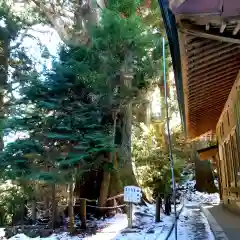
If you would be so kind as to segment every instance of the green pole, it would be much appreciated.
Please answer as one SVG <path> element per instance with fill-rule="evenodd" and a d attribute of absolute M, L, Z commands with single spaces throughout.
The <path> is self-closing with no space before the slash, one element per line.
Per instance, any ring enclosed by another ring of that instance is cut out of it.
<path fill-rule="evenodd" d="M 167 88 L 166 71 L 166 63 L 165 44 L 165 40 L 163 36 L 162 40 L 163 62 L 163 68 L 164 86 L 164 93 L 166 112 L 166 120 L 168 139 L 169 157 L 170 164 L 171 168 L 172 182 L 173 191 L 172 195 L 173 195 L 174 206 L 175 224 L 175 240 L 177 240 L 177 219 L 176 200 L 176 186 L 174 172 L 174 163 L 172 155 L 172 150 L 171 135 L 169 123 L 169 116 L 167 92 Z"/>

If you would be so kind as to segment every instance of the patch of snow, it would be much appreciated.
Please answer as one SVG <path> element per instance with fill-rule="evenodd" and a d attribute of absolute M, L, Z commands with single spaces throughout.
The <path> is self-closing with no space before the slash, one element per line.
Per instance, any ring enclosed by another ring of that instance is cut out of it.
<path fill-rule="evenodd" d="M 213 240 L 215 239 L 207 220 L 203 213 L 200 211 L 199 207 L 196 206 L 196 208 L 189 207 L 184 207 L 183 211 L 182 212 L 178 221 L 177 228 L 177 239 L 180 240 L 191 240 L 200 239 L 209 240 Z M 169 239 L 170 240 L 174 240 L 175 238 L 174 229 Z"/>
<path fill-rule="evenodd" d="M 124 214 L 118 214 L 114 217 L 109 219 L 95 221 L 100 230 L 99 229 L 95 235 L 85 237 L 77 236 L 71 236 L 67 233 L 55 234 L 47 238 L 30 238 L 23 234 L 19 234 L 9 239 L 12 240 L 79 240 L 158 240 L 165 239 L 171 227 L 174 220 L 174 215 L 166 216 L 161 212 L 161 223 L 155 223 L 155 205 L 147 204 L 147 206 L 133 206 L 133 227 L 134 228 L 130 229 L 126 226 L 128 225 L 127 216 Z M 184 184 L 185 191 L 182 193 L 185 199 L 186 207 L 194 206 L 198 209 L 200 204 L 205 203 L 209 203 L 216 204 L 220 202 L 218 193 L 210 194 L 197 192 L 194 188 L 196 183 L 195 180 L 187 180 Z M 178 238 L 183 240 L 188 239 L 189 235 L 188 236 L 184 229 L 185 226 L 183 221 L 179 226 L 179 234 L 183 238 Z M 182 215 L 187 217 L 191 216 L 192 208 L 187 213 Z M 201 216 L 199 218 L 201 222 L 205 221 Z M 178 212 L 181 207 L 179 204 L 177 208 Z M 204 222 L 204 225 L 208 226 L 207 223 Z"/>
<path fill-rule="evenodd" d="M 17 234 L 9 240 L 69 240 L 130 240 L 151 240 L 164 239 L 171 227 L 174 220 L 174 215 L 166 216 L 161 212 L 161 223 L 155 223 L 155 206 L 149 204 L 146 206 L 133 206 L 133 227 L 134 228 L 130 229 L 126 226 L 128 225 L 127 216 L 124 214 L 118 214 L 114 217 L 109 219 L 96 221 L 101 230 L 94 235 L 85 237 L 75 236 L 71 236 L 67 233 L 57 234 L 50 235 L 52 236 L 45 238 L 36 237 L 38 238 L 30 238 L 23 234 Z M 180 205 L 177 208 L 178 211 L 181 207 Z"/>
<path fill-rule="evenodd" d="M 187 189 L 184 194 L 184 198 L 189 202 L 195 203 L 197 204 L 206 203 L 219 204 L 220 202 L 220 200 L 219 193 L 207 194 L 209 193 L 204 193 L 196 191 L 195 190 L 194 185 L 195 187 L 196 181 L 194 180 L 189 180 L 184 183 L 184 187 Z"/>

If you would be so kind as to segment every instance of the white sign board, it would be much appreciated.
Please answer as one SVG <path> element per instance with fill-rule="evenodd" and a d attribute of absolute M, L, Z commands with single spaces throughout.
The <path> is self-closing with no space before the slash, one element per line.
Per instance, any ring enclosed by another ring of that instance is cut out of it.
<path fill-rule="evenodd" d="M 141 192 L 141 188 L 134 186 L 125 186 L 124 189 L 124 200 L 125 202 L 140 203 L 141 201 L 142 194 Z"/>

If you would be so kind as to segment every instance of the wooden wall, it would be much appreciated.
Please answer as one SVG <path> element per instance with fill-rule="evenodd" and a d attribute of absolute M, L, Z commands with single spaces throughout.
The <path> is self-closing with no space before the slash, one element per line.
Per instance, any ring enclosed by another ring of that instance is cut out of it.
<path fill-rule="evenodd" d="M 240 115 L 240 72 L 232 88 L 227 101 L 218 122 L 216 129 L 217 136 L 219 148 L 219 154 L 218 163 L 222 189 L 224 203 L 228 204 L 231 203 L 236 206 L 240 204 L 240 175 L 239 177 L 240 170 L 240 133 L 239 129 Z"/>

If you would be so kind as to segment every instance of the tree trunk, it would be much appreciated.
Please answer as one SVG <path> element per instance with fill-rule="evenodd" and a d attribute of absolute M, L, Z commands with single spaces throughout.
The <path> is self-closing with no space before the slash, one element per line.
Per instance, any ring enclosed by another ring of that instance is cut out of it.
<path fill-rule="evenodd" d="M 103 177 L 101 185 L 99 200 L 99 207 L 104 207 L 106 203 L 107 198 L 109 193 L 110 182 L 111 178 L 111 172 L 109 168 L 108 170 L 108 163 L 111 164 L 115 165 L 116 163 L 115 155 L 115 151 L 110 153 L 109 152 L 109 156 L 108 161 L 105 162 L 104 167 Z M 117 111 L 114 110 L 112 113 L 113 124 L 112 129 L 113 129 L 112 136 L 112 141 L 113 145 L 115 144 L 116 128 L 117 115 Z M 104 212 L 103 210 L 102 212 Z M 101 209 L 100 210 L 101 212 Z"/>
<path fill-rule="evenodd" d="M 80 202 L 80 211 L 81 227 L 82 229 L 86 229 L 87 228 L 86 223 L 86 201 L 85 199 L 81 199 Z"/>
<path fill-rule="evenodd" d="M 131 99 L 126 105 L 122 107 L 121 111 L 122 115 L 122 139 L 120 149 L 121 163 L 120 175 L 124 186 L 127 185 L 138 185 L 137 181 L 134 174 L 132 160 L 131 148 L 132 122 L 132 104 Z M 131 66 L 131 56 L 129 53 L 129 56 L 126 56 L 125 62 L 122 69 L 121 74 L 121 84 L 123 84 L 123 86 L 129 90 L 133 89 L 132 88 L 133 73 L 129 66 Z"/>
<path fill-rule="evenodd" d="M 195 171 L 196 185 L 195 187 L 197 191 L 204 192 L 212 193 L 217 192 L 216 186 L 215 186 L 214 182 L 214 178 L 212 169 L 211 164 L 209 160 L 200 160 L 199 156 L 196 150 L 196 143 L 193 143 L 192 146 L 192 152 L 191 156 L 192 160 L 195 164 Z"/>
<path fill-rule="evenodd" d="M 101 185 L 99 200 L 99 207 L 103 207 L 105 206 L 108 195 L 109 189 L 110 184 L 111 174 L 109 170 L 110 169 L 104 169 L 102 182 Z M 106 162 L 104 168 L 108 168 L 106 164 L 109 162 Z M 111 159 L 112 154 L 110 152 L 109 157 Z M 100 208 L 100 212 L 103 212 L 105 211 L 102 211 Z"/>
<path fill-rule="evenodd" d="M 10 40 L 6 39 L 5 39 L 1 41 L 0 48 L 3 49 L 3 53 L 0 56 L 0 123 L 1 127 L 3 123 L 4 122 L 6 109 L 4 107 L 4 98 L 7 85 L 8 73 L 8 66 L 9 48 Z M 2 151 L 4 147 L 3 137 L 3 133 L 1 130 L 0 135 L 0 151 Z"/>
<path fill-rule="evenodd" d="M 69 25 L 69 22 L 64 20 L 60 14 L 64 15 L 64 11 L 55 11 L 56 6 L 58 8 L 64 7 L 59 4 L 51 4 L 50 6 L 46 4 L 41 0 L 31 0 L 38 8 L 40 13 L 43 14 L 57 32 L 63 42 L 70 46 L 77 46 L 81 44 L 87 44 L 89 40 L 88 32 L 90 31 L 91 27 L 98 23 L 99 15 L 99 9 L 105 9 L 105 1 L 101 0 L 93 1 L 95 0 L 82 1 L 78 0 L 71 4 L 72 6 L 71 12 L 74 14 L 74 21 L 73 25 Z M 65 15 L 65 19 L 70 16 Z"/>

